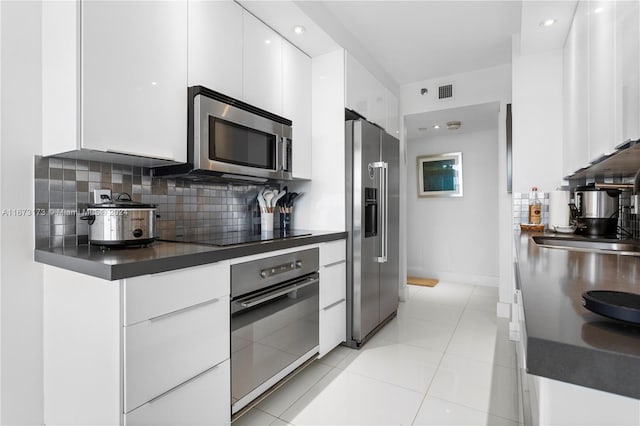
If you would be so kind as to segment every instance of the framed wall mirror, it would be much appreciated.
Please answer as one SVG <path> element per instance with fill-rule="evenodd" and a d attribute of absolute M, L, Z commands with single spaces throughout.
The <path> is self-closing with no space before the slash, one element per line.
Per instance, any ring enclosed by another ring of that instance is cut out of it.
<path fill-rule="evenodd" d="M 417 157 L 418 197 L 463 197 L 462 160 L 462 152 L 454 152 L 435 155 Z"/>

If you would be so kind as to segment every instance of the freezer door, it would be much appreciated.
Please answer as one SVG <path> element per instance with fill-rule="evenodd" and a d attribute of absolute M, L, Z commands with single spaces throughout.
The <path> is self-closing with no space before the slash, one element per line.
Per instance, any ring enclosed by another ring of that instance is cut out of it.
<path fill-rule="evenodd" d="M 381 250 L 380 241 L 380 235 L 365 236 L 364 225 L 366 221 L 365 212 L 365 193 L 367 188 L 372 189 L 380 196 L 380 170 L 368 166 L 379 161 L 380 156 L 380 129 L 360 119 L 354 123 L 353 133 L 354 173 L 353 190 L 354 212 L 353 244 L 353 304 L 352 308 L 353 332 L 353 339 L 360 341 L 380 323 L 379 300 L 379 264 L 375 261 Z"/>
<path fill-rule="evenodd" d="M 385 228 L 387 241 L 386 262 L 379 264 L 380 272 L 380 320 L 384 320 L 392 314 L 397 311 L 398 305 L 399 279 L 399 140 L 382 131 L 381 160 L 388 164 L 388 181 L 386 194 L 381 194 L 385 198 L 387 214 L 388 215 Z"/>

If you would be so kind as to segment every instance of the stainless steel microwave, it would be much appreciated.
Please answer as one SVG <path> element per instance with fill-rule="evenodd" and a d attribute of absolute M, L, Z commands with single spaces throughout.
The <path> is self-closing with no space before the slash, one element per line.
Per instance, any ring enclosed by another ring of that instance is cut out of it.
<path fill-rule="evenodd" d="M 187 152 L 188 164 L 175 166 L 167 166 L 154 169 L 154 176 L 179 175 L 196 178 L 208 175 L 225 178 L 257 181 L 276 180 L 290 180 L 292 169 L 292 122 L 287 119 L 201 86 L 195 86 L 188 89 L 189 106 L 188 111 L 188 137 Z"/>

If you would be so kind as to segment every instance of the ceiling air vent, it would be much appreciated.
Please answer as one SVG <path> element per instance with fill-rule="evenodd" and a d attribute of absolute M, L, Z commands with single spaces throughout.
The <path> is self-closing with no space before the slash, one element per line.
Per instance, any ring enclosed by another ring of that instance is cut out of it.
<path fill-rule="evenodd" d="M 438 87 L 438 99 L 441 100 L 448 99 L 452 99 L 453 97 L 453 84 L 447 84 L 439 86 Z"/>

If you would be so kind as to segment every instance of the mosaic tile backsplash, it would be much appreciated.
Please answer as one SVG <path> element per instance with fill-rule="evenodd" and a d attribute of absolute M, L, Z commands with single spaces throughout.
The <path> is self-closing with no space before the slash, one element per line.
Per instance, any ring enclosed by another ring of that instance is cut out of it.
<path fill-rule="evenodd" d="M 172 239 L 177 236 L 200 237 L 226 232 L 253 230 L 259 230 L 260 212 L 256 202 L 256 195 L 263 186 L 252 184 L 199 182 L 183 179 L 152 178 L 150 169 L 108 163 L 35 156 L 35 209 L 46 214 L 36 215 L 36 247 L 65 247 L 86 244 L 88 240 L 88 224 L 80 219 L 81 214 L 93 200 L 93 189 L 110 189 L 113 195 L 122 192 L 130 194 L 133 200 L 157 205 L 160 217 L 157 221 L 157 232 L 161 239 Z M 276 227 L 279 220 L 275 217 Z"/>

